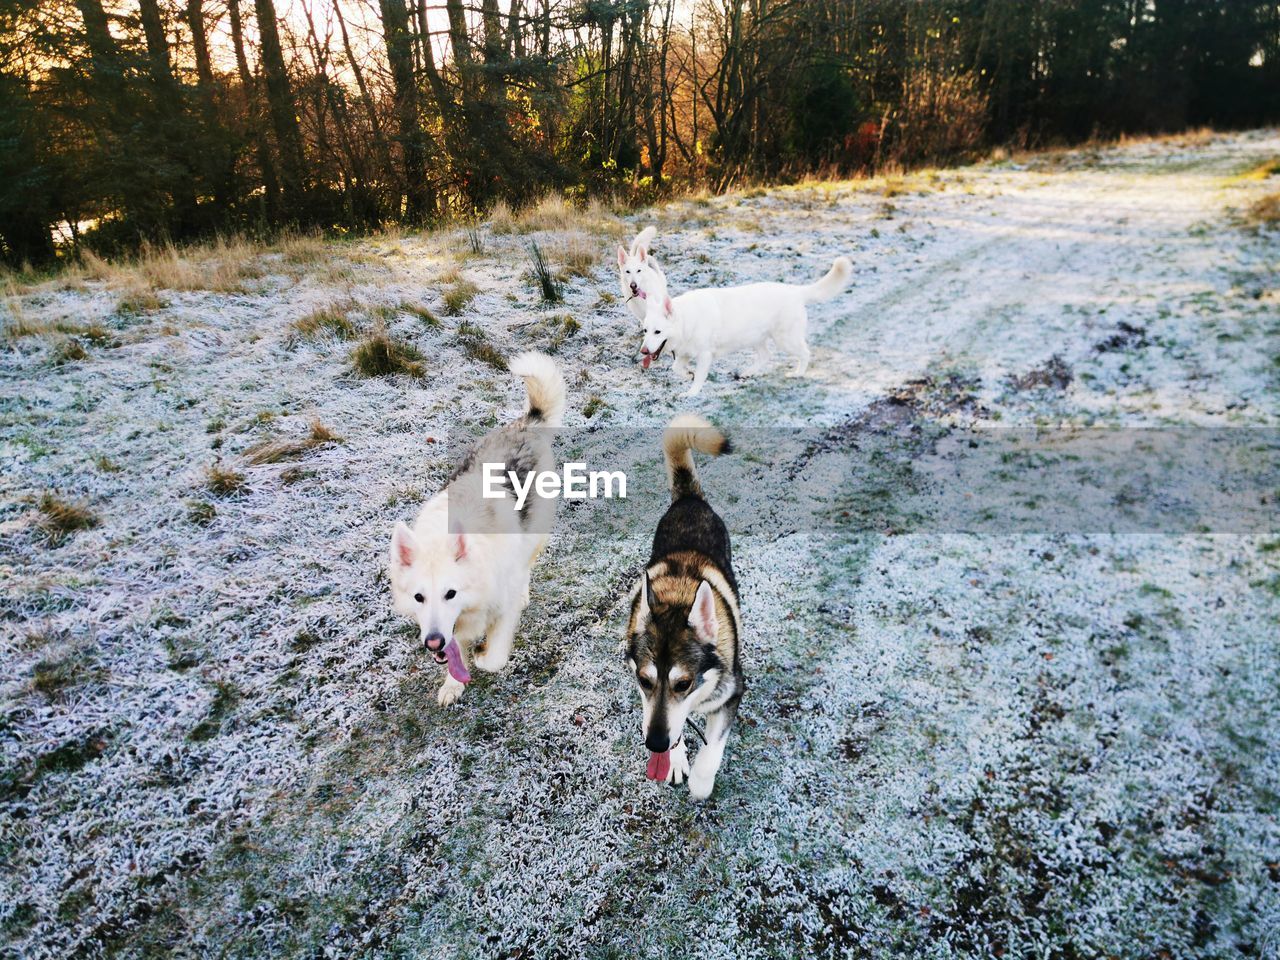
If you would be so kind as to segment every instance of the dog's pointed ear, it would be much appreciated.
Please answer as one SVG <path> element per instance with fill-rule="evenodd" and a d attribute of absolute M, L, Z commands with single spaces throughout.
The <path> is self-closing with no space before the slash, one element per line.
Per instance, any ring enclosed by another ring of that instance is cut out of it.
<path fill-rule="evenodd" d="M 674 315 L 674 305 L 672 300 L 669 295 L 664 297 L 663 307 L 665 314 L 669 317 Z"/>
<path fill-rule="evenodd" d="M 449 525 L 449 529 L 455 561 L 460 561 L 465 558 L 467 550 L 467 541 L 465 533 L 460 522 L 456 519 L 451 519 Z"/>
<path fill-rule="evenodd" d="M 627 258 L 627 253 L 623 246 L 619 244 L 617 248 L 617 259 L 619 267 L 623 266 Z"/>
<path fill-rule="evenodd" d="M 397 521 L 393 530 L 390 553 L 392 568 L 400 568 L 412 565 L 418 546 L 415 536 L 407 525 L 402 521 Z"/>
<path fill-rule="evenodd" d="M 642 584 L 638 596 L 639 604 L 637 610 L 638 620 L 643 621 L 647 620 L 651 614 L 656 602 L 648 572 L 646 570 L 642 575 Z"/>
<path fill-rule="evenodd" d="M 645 248 L 641 246 L 636 249 L 636 254 L 641 263 L 645 262 L 647 256 Z"/>
<path fill-rule="evenodd" d="M 714 642 L 718 634 L 719 625 L 715 605 L 714 593 L 709 583 L 703 579 L 698 589 L 689 615 L 688 624 L 693 627 L 699 640 L 705 643 Z"/>

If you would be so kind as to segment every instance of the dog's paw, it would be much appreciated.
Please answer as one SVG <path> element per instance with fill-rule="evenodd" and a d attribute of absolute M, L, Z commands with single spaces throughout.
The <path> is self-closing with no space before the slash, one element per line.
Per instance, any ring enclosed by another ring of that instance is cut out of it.
<path fill-rule="evenodd" d="M 482 651 L 478 646 L 473 649 L 473 662 L 476 667 L 487 672 L 496 672 L 501 670 L 508 664 L 511 646 L 488 643 Z"/>
<path fill-rule="evenodd" d="M 465 689 L 465 684 L 458 681 L 450 675 L 445 680 L 438 692 L 437 699 L 439 706 L 443 708 L 450 706 L 459 700 Z"/>
<path fill-rule="evenodd" d="M 686 746 L 682 743 L 671 750 L 670 761 L 670 768 L 666 780 L 667 784 L 681 784 L 689 774 L 689 764 Z"/>
<path fill-rule="evenodd" d="M 706 800 L 712 792 L 714 787 L 716 776 L 715 772 L 708 773 L 698 770 L 695 766 L 689 774 L 688 779 L 688 786 L 691 797 L 697 800 Z"/>

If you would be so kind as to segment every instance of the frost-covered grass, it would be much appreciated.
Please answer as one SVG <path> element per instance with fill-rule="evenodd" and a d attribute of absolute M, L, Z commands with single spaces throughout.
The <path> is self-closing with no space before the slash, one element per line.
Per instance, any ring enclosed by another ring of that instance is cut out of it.
<path fill-rule="evenodd" d="M 1243 229 L 1241 214 L 1274 190 L 1274 177 L 1240 176 L 1280 157 L 1280 135 L 1267 131 L 1016 157 L 972 168 L 678 200 L 622 223 L 599 207 L 585 219 L 553 201 L 482 226 L 479 246 L 464 229 L 336 243 L 300 236 L 236 262 L 235 282 L 202 284 L 163 251 L 154 269 L 99 267 L 6 290 L 0 400 L 0 945 L 18 956 L 876 956 L 1273 956 L 1280 945 L 1280 535 L 939 534 L 914 486 L 930 439 L 958 425 L 1276 426 L 1280 360 L 1274 229 Z M 523 394 L 500 361 L 523 349 L 553 350 L 570 383 L 569 425 L 588 437 L 653 431 L 652 455 L 633 477 L 659 485 L 658 428 L 683 405 L 665 360 L 645 375 L 633 361 L 639 340 L 607 257 L 563 282 L 564 303 L 547 306 L 527 275 L 530 239 L 546 250 L 594 249 L 651 221 L 672 288 L 755 279 L 810 279 L 843 252 L 856 264 L 852 291 L 812 310 L 813 367 L 802 381 L 772 371 L 738 384 L 721 361 L 694 408 L 740 436 L 739 455 L 702 467 L 706 490 L 734 516 L 734 559 L 744 591 L 746 699 L 715 794 L 706 805 L 645 781 L 636 697 L 618 656 L 625 593 L 646 556 L 657 511 L 566 507 L 539 568 L 511 666 L 476 680 L 454 710 L 435 706 L 439 671 L 388 608 L 384 552 L 389 531 L 441 485 L 458 452 L 450 442 L 511 418 Z M 830 529 L 800 529 L 779 520 L 780 481 L 730 485 L 735 468 L 769 459 L 750 439 L 778 426 L 829 432 L 830 441 L 793 460 L 789 477 L 841 475 Z M 351 350 L 378 332 L 420 354 L 423 376 L 359 376 Z M 47 493 L 96 519 L 51 539 L 40 499 Z M 349 325 L 297 326 L 337 305 Z M 453 312 L 445 298 L 463 278 L 477 289 Z M 216 280 L 219 259 L 200 254 L 197 272 Z M 131 288 L 155 300 L 121 306 Z M 59 355 L 70 336 L 85 355 Z"/>

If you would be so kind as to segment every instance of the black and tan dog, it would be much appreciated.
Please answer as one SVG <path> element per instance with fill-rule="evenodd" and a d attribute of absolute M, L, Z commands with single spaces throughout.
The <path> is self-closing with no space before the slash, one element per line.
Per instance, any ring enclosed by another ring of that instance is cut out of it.
<path fill-rule="evenodd" d="M 706 420 L 689 414 L 676 417 L 665 430 L 663 443 L 672 503 L 657 526 L 650 562 L 634 592 L 626 642 L 627 659 L 638 684 L 643 706 L 642 728 L 649 753 L 648 778 L 678 784 L 687 776 L 691 795 L 701 800 L 711 794 L 726 743 L 745 686 L 739 656 L 741 627 L 736 580 L 732 569 L 729 536 L 724 523 L 704 498 L 691 453 L 692 449 L 715 456 L 730 451 L 729 441 Z M 706 745 L 699 751 L 690 769 L 684 738 L 685 722 L 693 711 L 706 716 Z"/>

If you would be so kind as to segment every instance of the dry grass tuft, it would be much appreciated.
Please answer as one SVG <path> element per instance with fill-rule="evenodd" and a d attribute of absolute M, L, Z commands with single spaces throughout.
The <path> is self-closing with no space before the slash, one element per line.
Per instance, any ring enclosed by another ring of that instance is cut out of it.
<path fill-rule="evenodd" d="M 501 371 L 508 370 L 507 360 L 504 354 L 486 341 L 475 341 L 469 340 L 464 342 L 463 347 L 468 356 Z"/>
<path fill-rule="evenodd" d="M 52 545 L 60 544 L 76 531 L 94 528 L 99 525 L 99 518 L 83 503 L 75 503 L 62 499 L 52 492 L 45 492 L 37 503 L 42 516 L 39 524 Z"/>
<path fill-rule="evenodd" d="M 541 320 L 527 328 L 531 334 L 539 334 L 547 336 L 548 340 L 543 349 L 552 354 L 557 353 L 565 341 L 579 332 L 580 324 L 578 320 L 569 314 L 565 314 Z"/>
<path fill-rule="evenodd" d="M 24 337 L 42 334 L 48 331 L 49 327 L 47 323 L 35 320 L 27 316 L 20 299 L 10 286 L 4 299 L 5 317 L 3 328 L 3 337 L 7 340 L 16 340 Z"/>
<path fill-rule="evenodd" d="M 622 237 L 629 229 L 615 211 L 598 199 L 593 199 L 584 207 L 576 206 L 562 195 L 549 193 L 537 202 L 516 212 L 504 201 L 497 202 L 489 213 L 489 224 L 491 232 L 496 235 L 545 231 L 563 231 L 576 229 L 592 235 L 604 235 L 610 237 Z"/>
<path fill-rule="evenodd" d="M 88 352 L 80 341 L 72 337 L 61 337 L 55 345 L 52 355 L 51 362 L 56 366 L 82 361 L 88 358 Z"/>
<path fill-rule="evenodd" d="M 8 314 L 0 331 L 0 339 L 14 341 L 28 337 L 47 337 L 60 340 L 63 336 L 78 337 L 96 346 L 118 346 L 119 342 L 115 332 L 97 323 L 81 325 L 63 317 L 50 320 L 37 320 L 27 315 L 18 296 L 12 294 L 3 302 Z"/>
<path fill-rule="evenodd" d="M 507 361 L 502 352 L 488 342 L 484 330 L 475 324 L 463 323 L 458 327 L 457 334 L 465 353 L 471 358 L 487 364 L 498 370 L 508 370 Z"/>
<path fill-rule="evenodd" d="M 206 469 L 206 483 L 209 490 L 217 496 L 227 496 L 239 493 L 247 490 L 247 479 L 243 474 L 231 468 L 225 467 L 219 463 L 215 463 Z"/>
<path fill-rule="evenodd" d="M 319 420 L 317 419 L 312 421 L 308 438 L 309 442 L 314 446 L 330 443 L 339 443 L 343 442 L 343 438 L 334 432 Z"/>
<path fill-rule="evenodd" d="M 440 327 L 440 321 L 430 309 L 422 304 L 410 301 L 402 301 L 398 307 L 399 310 L 410 314 L 420 319 L 423 323 L 429 327 Z"/>
<path fill-rule="evenodd" d="M 32 676 L 32 688 L 51 702 L 60 702 L 66 700 L 69 691 L 90 683 L 101 682 L 109 678 L 109 671 L 98 663 L 96 649 L 93 645 L 83 641 L 50 643 L 42 659 L 34 666 Z"/>
<path fill-rule="evenodd" d="M 1272 227 L 1280 225 L 1280 193 L 1274 193 L 1263 197 L 1252 204 L 1246 212 L 1246 219 L 1249 224 L 1260 227 Z"/>
<path fill-rule="evenodd" d="M 400 373 L 418 380 L 425 376 L 424 357 L 414 346 L 392 339 L 383 328 L 370 333 L 352 352 L 351 359 L 357 372 L 364 377 L 389 377 Z"/>
<path fill-rule="evenodd" d="M 315 232 L 306 233 L 288 232 L 279 237 L 276 248 L 286 262 L 300 265 L 315 264 L 328 259 L 330 255 L 330 248 L 323 235 Z"/>
<path fill-rule="evenodd" d="M 489 213 L 490 228 L 493 233 L 498 235 L 515 233 L 519 230 L 515 215 L 507 201 L 499 200 L 494 204 Z"/>
<path fill-rule="evenodd" d="M 137 297 L 145 291 L 169 290 L 180 291 L 244 292 L 244 280 L 263 276 L 258 261 L 262 250 L 244 237 L 218 237 L 210 243 L 180 248 L 171 243 L 158 244 L 144 243 L 135 259 L 110 262 L 87 249 L 80 252 L 78 263 L 66 271 L 68 277 L 75 275 L 82 279 L 99 281 L 114 287 L 123 287 Z"/>
<path fill-rule="evenodd" d="M 479 292 L 479 287 L 473 282 L 454 271 L 452 276 L 456 277 L 456 281 L 443 295 L 444 310 L 447 315 L 455 316 L 461 314 Z"/>
<path fill-rule="evenodd" d="M 349 299 L 328 304 L 292 322 L 291 329 L 299 337 L 309 340 L 315 340 L 326 336 L 342 340 L 352 340 L 359 332 L 351 315 L 357 308 L 357 304 L 352 300 Z"/>
<path fill-rule="evenodd" d="M 192 499 L 185 501 L 188 508 L 187 520 L 194 525 L 203 527 L 209 525 L 216 519 L 217 513 L 216 506 L 207 500 Z"/>
<path fill-rule="evenodd" d="M 548 194 L 534 204 L 521 212 L 520 222 L 525 231 L 546 230 L 565 230 L 577 226 L 582 219 L 581 213 L 564 197 L 558 194 Z"/>
<path fill-rule="evenodd" d="M 562 276 L 591 278 L 599 261 L 599 251 L 595 246 L 579 237 L 574 237 L 555 248 L 554 258 L 562 265 Z"/>
<path fill-rule="evenodd" d="M 298 459 L 314 448 L 332 443 L 342 442 L 340 438 L 321 422 L 317 420 L 312 423 L 309 434 L 304 438 L 296 440 L 282 438 L 266 441 L 249 447 L 245 452 L 245 461 L 251 465 L 273 464 L 286 460 Z"/>
<path fill-rule="evenodd" d="M 121 265 L 110 263 L 89 249 L 82 249 L 79 253 L 78 270 L 84 279 L 112 283 L 121 281 L 127 271 Z"/>
<path fill-rule="evenodd" d="M 122 314 L 140 315 L 164 308 L 168 304 L 154 290 L 133 280 L 129 285 L 118 301 L 116 307 L 116 312 Z"/>

